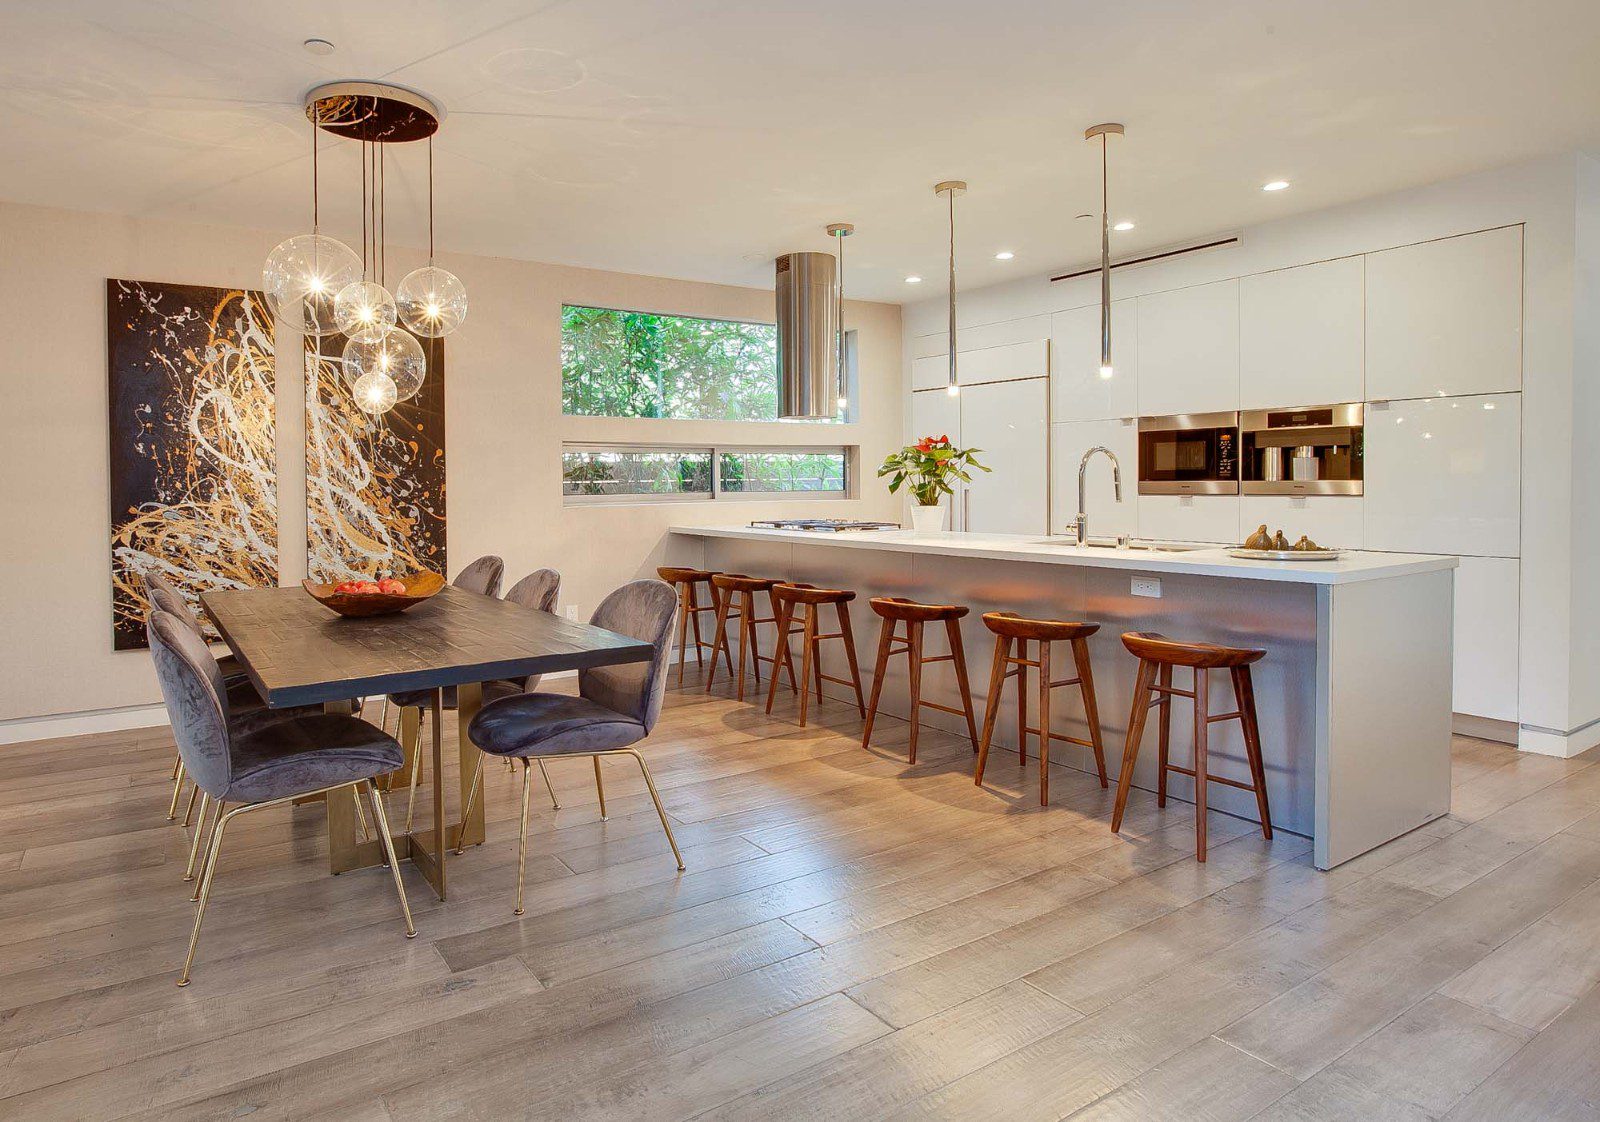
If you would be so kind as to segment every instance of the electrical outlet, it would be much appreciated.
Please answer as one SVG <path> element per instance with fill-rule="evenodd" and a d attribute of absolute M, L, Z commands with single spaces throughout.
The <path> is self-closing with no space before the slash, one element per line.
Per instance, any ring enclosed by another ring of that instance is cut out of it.
<path fill-rule="evenodd" d="M 1161 579 L 1153 577 L 1133 577 L 1131 583 L 1131 595 L 1140 597 L 1157 598 L 1162 597 Z"/>
<path fill-rule="evenodd" d="M 577 621 L 579 620 L 578 606 L 574 604 L 569 604 L 565 606 L 565 616 L 568 620 Z"/>

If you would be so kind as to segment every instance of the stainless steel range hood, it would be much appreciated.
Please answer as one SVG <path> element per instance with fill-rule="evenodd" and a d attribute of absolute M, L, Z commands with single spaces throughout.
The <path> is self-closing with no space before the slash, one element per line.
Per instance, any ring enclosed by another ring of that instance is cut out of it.
<path fill-rule="evenodd" d="M 776 258 L 776 311 L 779 369 L 779 416 L 787 419 L 830 419 L 838 407 L 838 350 L 837 263 L 834 255 L 817 252 L 795 252 Z"/>

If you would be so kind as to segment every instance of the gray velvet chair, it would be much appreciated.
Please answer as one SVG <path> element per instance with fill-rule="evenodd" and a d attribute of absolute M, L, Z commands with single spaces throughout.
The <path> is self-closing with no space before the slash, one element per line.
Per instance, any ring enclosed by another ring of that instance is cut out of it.
<path fill-rule="evenodd" d="M 164 701 L 186 770 L 206 800 L 216 802 L 218 813 L 209 841 L 202 878 L 196 892 L 197 912 L 189 946 L 178 985 L 187 986 L 226 828 L 240 814 L 287 804 L 296 798 L 351 788 L 367 792 L 400 902 L 408 939 L 416 934 L 381 800 L 372 780 L 403 765 L 400 744 L 379 729 L 353 716 L 322 714 L 264 722 L 245 731 L 229 720 L 229 704 L 216 663 L 204 641 L 179 616 L 157 611 L 147 621 L 152 653 Z"/>
<path fill-rule="evenodd" d="M 522 761 L 524 766 L 516 913 L 522 915 L 527 823 L 532 761 L 557 757 L 592 756 L 598 785 L 601 756 L 627 754 L 637 760 L 680 870 L 685 867 L 645 760 L 633 746 L 647 737 L 659 718 L 665 688 L 669 637 L 678 599 L 671 586 L 657 579 L 631 581 L 606 597 L 591 616 L 590 624 L 651 643 L 655 652 L 648 662 L 580 670 L 578 695 L 531 693 L 501 699 L 484 706 L 469 724 L 468 736 L 483 753 Z M 479 757 L 471 790 L 475 790 L 482 768 L 483 756 Z"/>

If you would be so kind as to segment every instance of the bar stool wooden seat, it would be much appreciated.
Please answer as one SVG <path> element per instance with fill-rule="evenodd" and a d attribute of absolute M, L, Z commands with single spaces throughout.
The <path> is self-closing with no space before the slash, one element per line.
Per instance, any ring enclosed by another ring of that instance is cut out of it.
<path fill-rule="evenodd" d="M 796 633 L 802 634 L 802 665 L 799 690 L 799 723 L 802 728 L 807 724 L 809 691 L 813 681 L 818 702 L 822 701 L 822 682 L 827 681 L 853 687 L 861 716 L 866 715 L 848 606 L 857 597 L 854 591 L 818 588 L 812 584 L 778 583 L 770 591 L 777 620 L 776 662 L 787 666 L 793 683 L 793 665 L 789 639 Z M 825 674 L 822 669 L 821 643 L 830 639 L 842 640 L 851 678 L 845 679 Z M 839 631 L 825 633 L 819 631 L 819 609 L 828 605 L 835 608 Z M 778 686 L 777 665 L 774 665 L 765 712 L 771 713 Z M 803 622 L 796 622 L 796 614 L 803 614 Z"/>
<path fill-rule="evenodd" d="M 877 597 L 869 600 L 870 607 L 882 620 L 871 696 L 867 709 L 861 745 L 868 748 L 889 658 L 895 654 L 907 653 L 910 697 L 908 763 L 915 763 L 920 729 L 920 709 L 925 706 L 965 718 L 974 753 L 979 749 L 959 622 L 970 610 L 964 606 L 922 604 L 901 597 Z M 959 709 L 923 699 L 921 695 L 921 671 L 923 666 L 946 661 L 953 662 L 963 707 Z M 926 624 L 941 622 L 945 624 L 950 653 L 932 657 L 924 656 L 923 629 Z M 905 624 L 905 635 L 896 634 L 900 624 Z"/>
<path fill-rule="evenodd" d="M 1124 646 L 1140 660 L 1111 826 L 1118 833 L 1149 708 L 1159 705 L 1162 709 L 1159 741 L 1158 806 L 1165 806 L 1169 771 L 1191 776 L 1195 781 L 1197 862 L 1205 862 L 1207 854 L 1207 788 L 1211 781 L 1254 792 L 1263 834 L 1268 841 L 1273 837 L 1250 667 L 1267 653 L 1262 649 L 1229 647 L 1197 642 L 1180 642 L 1156 633 L 1132 632 L 1122 635 Z M 1240 720 L 1252 782 L 1209 774 L 1208 765 L 1208 733 L 1210 724 L 1231 719 Z M 1194 704 L 1194 768 L 1184 768 L 1168 762 L 1172 696 L 1190 697 Z M 1209 672 L 1222 669 L 1229 670 L 1237 702 L 1236 712 L 1210 714 Z M 1173 666 L 1190 667 L 1193 672 L 1193 689 L 1188 691 L 1171 686 Z"/>
<path fill-rule="evenodd" d="M 716 634 L 706 686 L 707 693 L 712 688 L 717 670 L 716 656 L 720 648 L 725 657 L 730 657 L 727 624 L 732 619 L 738 620 L 738 640 L 740 655 L 736 670 L 730 665 L 730 673 L 736 673 L 736 694 L 739 701 L 744 700 L 746 662 L 751 664 L 756 682 L 760 683 L 760 666 L 761 662 L 776 663 L 776 658 L 760 654 L 757 624 L 776 623 L 777 615 L 772 598 L 772 588 L 780 582 L 775 578 L 758 578 L 743 574 L 714 573 L 710 579 L 717 601 Z M 767 595 L 771 614 L 762 617 L 756 614 L 755 597 L 763 592 Z M 789 669 L 790 683 L 795 685 L 792 665 Z"/>
<path fill-rule="evenodd" d="M 717 613 L 718 596 L 711 580 L 715 574 L 711 571 L 682 567 L 662 566 L 657 569 L 659 579 L 673 586 L 678 594 L 677 646 L 678 650 L 678 686 L 683 686 L 687 651 L 688 632 L 692 628 L 697 666 L 703 669 L 704 663 L 702 651 L 714 648 L 714 641 L 703 640 L 699 617 L 702 613 Z M 697 588 L 701 583 L 706 586 L 709 604 L 699 604 Z M 730 674 L 732 673 L 731 655 L 725 653 Z"/>
<path fill-rule="evenodd" d="M 1005 680 L 1015 675 L 1017 680 L 1019 762 L 1025 762 L 1027 734 L 1036 733 L 1039 737 L 1040 805 L 1047 805 L 1050 741 L 1056 740 L 1092 748 L 1102 788 L 1108 785 L 1101 731 L 1087 639 L 1099 630 L 1099 624 L 1025 618 L 1013 612 L 990 612 L 981 617 L 985 625 L 997 636 L 984 725 L 975 772 L 975 784 L 981 786 Z M 1052 689 L 1077 684 L 1083 701 L 1089 740 L 1055 732 L 1050 729 Z M 1078 676 L 1060 680 L 1052 680 L 1052 643 L 1070 643 Z M 1027 671 L 1030 666 L 1039 670 L 1039 727 L 1027 725 Z M 1028 643 L 1038 643 L 1038 658 L 1028 658 Z M 1014 655 L 1010 649 L 1013 642 L 1018 646 Z"/>

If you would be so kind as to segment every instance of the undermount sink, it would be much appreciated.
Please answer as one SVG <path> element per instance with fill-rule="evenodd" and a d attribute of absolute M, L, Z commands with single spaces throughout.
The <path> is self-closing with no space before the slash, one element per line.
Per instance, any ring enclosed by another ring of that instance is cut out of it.
<path fill-rule="evenodd" d="M 1213 548 L 1205 545 L 1175 543 L 1134 539 L 1121 546 L 1113 539 L 1090 538 L 1085 544 L 1087 548 L 1168 553 L 1182 553 Z M 1076 542 L 1068 534 L 1037 540 L 1031 544 L 1047 545 L 1068 548 L 1077 548 Z"/>

